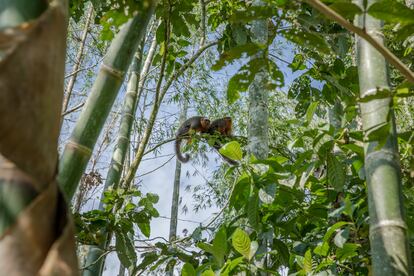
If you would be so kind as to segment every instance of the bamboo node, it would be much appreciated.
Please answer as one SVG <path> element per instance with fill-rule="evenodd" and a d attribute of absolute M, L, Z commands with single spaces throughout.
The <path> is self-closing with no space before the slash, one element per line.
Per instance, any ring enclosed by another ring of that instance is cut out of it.
<path fill-rule="evenodd" d="M 385 228 L 392 227 L 397 227 L 402 229 L 405 231 L 407 231 L 407 226 L 403 220 L 399 219 L 394 219 L 396 220 L 384 220 L 374 225 L 370 226 L 370 236 L 374 235 L 377 231 L 380 231 Z"/>
<path fill-rule="evenodd" d="M 82 153 L 83 155 L 87 156 L 91 156 L 92 152 L 93 151 L 89 148 L 85 146 L 80 144 L 73 141 L 68 141 L 67 143 L 67 147 L 70 147 L 75 149 Z"/>
<path fill-rule="evenodd" d="M 119 79 L 122 80 L 125 72 L 120 70 L 118 70 L 105 64 L 106 63 L 102 63 L 101 68 L 101 70 L 105 71 L 114 76 L 114 77 Z"/>

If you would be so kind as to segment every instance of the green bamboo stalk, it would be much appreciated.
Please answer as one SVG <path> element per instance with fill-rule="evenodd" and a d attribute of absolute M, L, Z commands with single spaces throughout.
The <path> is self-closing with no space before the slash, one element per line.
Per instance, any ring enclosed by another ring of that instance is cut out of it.
<path fill-rule="evenodd" d="M 65 147 L 63 154 L 60 161 L 58 180 L 67 200 L 71 200 L 81 177 L 86 167 L 100 132 L 116 97 L 125 75 L 125 71 L 128 67 L 139 44 L 144 36 L 148 22 L 152 15 L 155 7 L 155 0 L 147 0 L 142 11 L 123 26 L 113 41 L 104 59 L 97 77 L 93 86 L 91 92 L 69 140 Z"/>
<path fill-rule="evenodd" d="M 372 259 L 373 275 L 412 275 L 411 259 L 407 236 L 407 228 L 404 218 L 404 213 L 402 200 L 400 166 L 394 115 L 391 107 L 392 97 L 364 101 L 360 103 L 362 122 L 365 140 L 374 131 L 380 127 L 388 125 L 389 129 L 385 145 L 380 146 L 378 141 L 370 141 L 365 143 L 365 170 L 367 178 L 369 211 L 370 217 L 370 239 Z M 388 81 L 389 77 L 386 62 L 383 56 L 367 42 L 359 37 L 356 37 L 360 91 L 361 98 L 375 95 L 379 89 L 390 89 Z M 383 45 L 384 41 L 381 31 L 382 22 L 370 16 L 369 13 L 356 18 L 357 25 L 364 28 L 369 33 L 379 42 Z M 357 0 L 358 4 L 363 7 L 364 0 Z M 368 6 L 373 4 L 376 0 L 368 0 Z"/>
<path fill-rule="evenodd" d="M 104 209 L 103 201 L 102 200 L 104 192 L 110 187 L 117 188 L 123 169 L 124 162 L 128 151 L 131 130 L 134 119 L 135 107 L 139 98 L 138 93 L 138 86 L 141 67 L 143 44 L 138 49 L 130 69 L 128 85 L 123 105 L 122 115 L 117 140 L 110 165 L 107 175 L 104 188 L 99 206 L 100 211 Z M 101 275 L 103 270 L 105 258 L 101 256 L 105 253 L 104 249 L 106 246 L 109 239 L 109 233 L 102 233 L 106 237 L 100 245 L 91 245 L 88 250 L 88 253 L 84 267 L 88 267 L 83 272 L 83 276 Z"/>

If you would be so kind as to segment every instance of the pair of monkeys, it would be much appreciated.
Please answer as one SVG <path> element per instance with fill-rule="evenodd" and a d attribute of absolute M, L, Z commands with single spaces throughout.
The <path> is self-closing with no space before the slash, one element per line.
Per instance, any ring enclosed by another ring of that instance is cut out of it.
<path fill-rule="evenodd" d="M 226 117 L 215 120 L 211 122 L 207 117 L 199 116 L 195 116 L 188 119 L 181 125 L 176 134 L 175 148 L 177 159 L 183 163 L 185 163 L 189 161 L 190 156 L 187 154 L 183 156 L 180 149 L 182 140 L 184 136 L 188 136 L 191 132 L 195 132 L 204 133 L 212 135 L 217 134 L 224 137 L 230 137 L 232 130 L 232 121 L 231 117 Z M 225 159 L 229 164 L 234 165 L 239 164 L 235 161 L 222 155 L 223 159 Z M 219 142 L 215 140 L 213 147 L 218 151 L 221 147 Z M 191 140 L 187 138 L 189 142 Z"/>

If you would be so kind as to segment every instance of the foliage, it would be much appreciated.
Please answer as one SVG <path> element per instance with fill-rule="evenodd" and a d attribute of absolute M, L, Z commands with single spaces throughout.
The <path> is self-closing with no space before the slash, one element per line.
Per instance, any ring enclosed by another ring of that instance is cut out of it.
<path fill-rule="evenodd" d="M 408 228 L 412 238 L 414 229 L 414 177 L 412 101 L 413 86 L 406 83 L 399 73 L 393 69 L 391 76 L 392 88 L 380 89 L 367 98 L 359 98 L 359 86 L 353 46 L 353 35 L 300 1 L 266 0 L 261 7 L 252 7 L 250 1 L 224 0 L 206 2 L 208 38 L 218 37 L 216 52 L 210 52 L 208 58 L 192 67 L 187 87 L 180 85 L 171 95 L 171 102 L 175 102 L 184 94 L 196 111 L 213 118 L 228 114 L 234 118 L 237 134 L 220 149 L 221 154 L 241 163 L 237 168 L 224 165 L 213 174 L 213 178 L 194 198 L 200 202 L 201 208 L 215 203 L 222 208 L 223 215 L 211 225 L 198 227 L 190 236 L 172 243 L 166 241 L 155 243 L 150 251 L 142 253 L 135 271 L 167 271 L 174 267 L 181 270 L 182 275 L 235 275 L 243 270 L 253 273 L 268 272 L 277 275 L 283 267 L 291 274 L 366 275 L 370 272 L 367 191 L 365 180 L 363 142 L 375 140 L 381 144 L 389 125 L 381 126 L 364 139 L 359 125 L 358 104 L 365 101 L 393 96 L 393 109 L 397 115 L 398 133 Z M 136 225 L 145 237 L 150 235 L 150 218 L 159 216 L 153 205 L 158 199 L 152 195 L 143 196 L 138 190 L 117 190 L 106 193 L 104 211 L 91 211 L 75 216 L 79 231 L 77 239 L 84 243 L 100 244 L 102 228 L 114 231 L 116 239 L 115 248 L 122 263 L 128 266 L 138 260 L 129 235 Z M 164 52 L 168 49 L 166 75 L 173 75 L 189 58 L 192 48 L 196 48 L 201 22 L 199 1 L 170 1 L 168 13 L 161 3 L 157 11 L 157 19 L 170 18 L 172 34 L 168 46 L 164 40 L 166 25 L 165 21 L 156 26 L 156 38 L 160 48 L 153 62 L 153 68 L 159 66 Z M 269 73 L 269 158 L 260 161 L 247 154 L 246 143 L 248 104 L 244 93 L 261 70 Z M 384 29 L 389 48 L 412 68 L 414 12 L 400 1 L 385 0 L 371 6 L 367 11 L 373 16 L 385 21 Z M 96 6 L 104 37 L 111 39 L 105 32 L 125 22 L 130 14 L 121 13 L 128 6 L 132 12 L 140 1 L 119 1 L 118 9 L 111 9 L 114 1 L 107 1 Z M 258 45 L 252 41 L 251 22 L 258 19 L 268 20 L 269 36 L 266 45 Z M 333 9 L 349 20 L 364 10 L 348 1 L 325 1 Z M 213 135 L 192 137 L 207 143 L 193 143 L 186 147 L 198 153 L 206 150 L 219 139 Z M 294 53 L 285 60 L 279 53 L 278 41 L 285 41 L 289 52 Z M 82 9 L 83 1 L 70 1 L 74 19 Z M 232 72 L 225 84 L 217 85 L 215 77 L 222 72 Z M 156 139 L 164 139 L 168 134 L 162 133 Z"/>
<path fill-rule="evenodd" d="M 147 194 L 144 196 L 140 191 L 132 189 L 127 191 L 123 189 L 110 189 L 104 193 L 103 203 L 104 203 L 104 210 L 93 210 L 81 214 L 79 213 L 75 214 L 75 222 L 77 229 L 77 240 L 84 244 L 92 244 L 102 246 L 104 250 L 106 246 L 101 243 L 104 241 L 103 233 L 109 232 L 114 233 L 116 240 L 115 248 L 120 260 L 125 267 L 129 267 L 137 262 L 134 243 L 134 226 L 138 227 L 141 232 L 144 236 L 149 237 L 150 233 L 150 222 L 152 218 L 159 216 L 158 211 L 152 206 L 158 202 L 158 196 L 154 194 Z"/>

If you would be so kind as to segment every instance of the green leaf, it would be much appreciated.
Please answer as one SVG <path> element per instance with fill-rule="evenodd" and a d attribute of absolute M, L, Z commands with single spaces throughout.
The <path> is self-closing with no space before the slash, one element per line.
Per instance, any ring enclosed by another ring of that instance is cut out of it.
<path fill-rule="evenodd" d="M 226 265 L 220 273 L 220 276 L 225 276 L 229 275 L 230 272 L 235 268 L 242 262 L 243 262 L 243 257 L 238 257 L 238 258 L 231 260 L 231 261 L 229 264 L 227 260 L 228 265 Z"/>
<path fill-rule="evenodd" d="M 241 160 L 242 158 L 242 152 L 240 144 L 236 141 L 232 141 L 230 142 L 225 144 L 219 151 L 221 154 L 233 160 Z"/>
<path fill-rule="evenodd" d="M 139 223 L 137 224 L 143 235 L 148 238 L 150 237 L 150 233 L 151 231 L 150 227 L 150 223 Z"/>
<path fill-rule="evenodd" d="M 343 1 L 339 0 L 341 1 L 336 1 L 331 5 L 328 7 L 334 10 L 340 14 L 345 18 L 353 20 L 355 16 L 356 15 L 362 13 L 362 11 L 359 6 L 356 5 L 348 1 Z"/>
<path fill-rule="evenodd" d="M 385 0 L 383 1 L 379 1 L 374 3 L 369 7 L 368 12 L 371 15 L 379 19 L 389 22 L 393 23 L 406 24 L 414 24 L 414 11 L 403 4 L 397 1 L 393 0 Z"/>
<path fill-rule="evenodd" d="M 235 250 L 241 254 L 242 256 L 248 260 L 250 260 L 250 254 L 251 242 L 249 237 L 247 233 L 238 227 L 233 234 L 232 237 L 232 244 Z"/>
<path fill-rule="evenodd" d="M 332 226 L 331 226 L 325 234 L 323 240 L 324 242 L 328 242 L 333 233 L 338 229 L 345 225 L 351 224 L 348 222 L 341 221 L 336 223 Z"/>
<path fill-rule="evenodd" d="M 247 259 L 251 260 L 257 251 L 259 246 L 258 242 L 256 241 L 252 241 L 250 247 L 249 258 Z"/>
<path fill-rule="evenodd" d="M 289 262 L 290 256 L 289 250 L 285 243 L 282 241 L 278 239 L 274 239 L 273 242 L 274 246 L 277 251 L 278 255 L 280 258 L 283 265 L 287 266 Z"/>
<path fill-rule="evenodd" d="M 224 258 L 227 250 L 227 238 L 226 229 L 225 227 L 221 227 L 216 234 L 212 244 L 213 255 L 216 259 L 220 267 L 221 266 L 222 266 L 224 262 Z"/>
<path fill-rule="evenodd" d="M 201 276 L 215 276 L 215 274 L 213 270 L 209 269 L 210 270 L 207 270 L 203 272 L 202 272 Z"/>
<path fill-rule="evenodd" d="M 118 257 L 123 266 L 128 268 L 129 267 L 136 264 L 137 260 L 137 257 L 133 243 L 126 234 L 117 232 L 115 232 L 116 240 L 116 242 L 115 246 Z"/>
<path fill-rule="evenodd" d="M 225 66 L 231 63 L 233 60 L 241 58 L 245 53 L 247 56 L 251 56 L 261 49 L 259 46 L 253 43 L 246 43 L 248 44 L 240 45 L 236 46 L 225 52 L 220 55 L 220 59 L 212 66 L 212 70 L 217 71 L 221 69 Z"/>
<path fill-rule="evenodd" d="M 255 190 L 252 194 L 249 199 L 248 204 L 247 212 L 248 220 L 251 226 L 255 229 L 259 228 L 258 227 L 258 222 L 259 218 L 258 218 L 259 198 L 258 193 L 256 189 Z"/>
<path fill-rule="evenodd" d="M 333 186 L 334 187 L 336 191 L 342 191 L 345 184 L 345 168 L 344 168 L 342 163 L 337 160 L 336 156 L 330 153 L 328 153 L 327 160 L 327 174 L 329 182 L 329 184 Z"/>
<path fill-rule="evenodd" d="M 207 243 L 202 242 L 198 242 L 200 243 L 197 243 L 197 247 L 198 247 L 203 250 L 213 255 L 214 255 L 214 250 L 212 245 Z"/>
<path fill-rule="evenodd" d="M 342 248 L 343 248 L 344 244 L 345 244 L 349 237 L 349 227 L 344 228 L 346 229 L 341 230 L 335 235 L 334 242 L 337 247 Z"/>
<path fill-rule="evenodd" d="M 338 260 L 342 261 L 346 261 L 346 260 L 358 255 L 358 249 L 360 246 L 359 244 L 349 243 L 345 243 L 342 248 L 338 248 L 336 251 L 336 255 L 338 259 Z"/>
<path fill-rule="evenodd" d="M 310 249 L 308 249 L 305 254 L 304 258 L 303 269 L 306 274 L 310 274 L 312 271 L 312 254 Z"/>
<path fill-rule="evenodd" d="M 319 244 L 315 247 L 314 252 L 314 253 L 319 255 L 322 256 L 327 256 L 329 251 L 330 247 L 328 242 L 323 242 Z"/>
<path fill-rule="evenodd" d="M 295 28 L 294 30 L 290 30 L 286 31 L 283 32 L 284 36 L 289 40 L 299 45 L 316 51 L 325 54 L 330 54 L 331 50 L 325 38 L 324 39 L 321 35 L 314 33 L 306 32 L 298 30 Z"/>
<path fill-rule="evenodd" d="M 193 266 L 189 263 L 185 263 L 183 266 L 181 273 L 182 276 L 196 276 L 196 272 Z"/>

